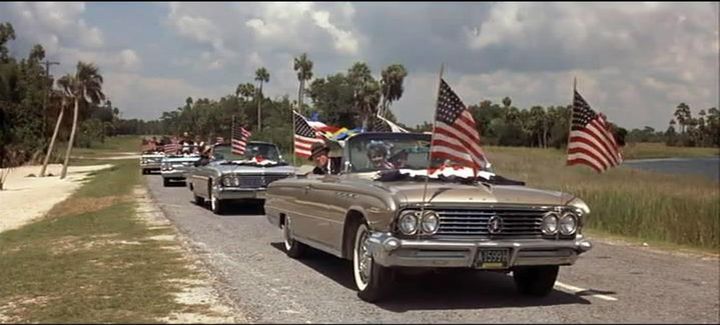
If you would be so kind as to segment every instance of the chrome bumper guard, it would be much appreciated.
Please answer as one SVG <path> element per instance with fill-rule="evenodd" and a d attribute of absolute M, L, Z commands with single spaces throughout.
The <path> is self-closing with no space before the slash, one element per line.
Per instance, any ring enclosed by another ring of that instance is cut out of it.
<path fill-rule="evenodd" d="M 222 200 L 250 199 L 266 199 L 266 188 L 250 188 L 228 187 L 213 187 L 213 195 Z"/>
<path fill-rule="evenodd" d="M 476 263 L 480 251 L 484 249 L 509 249 L 509 260 L 505 268 L 516 266 L 547 265 L 572 265 L 577 259 L 579 255 L 592 249 L 592 244 L 579 235 L 573 240 L 552 240 L 538 239 L 516 240 L 460 241 L 436 240 L 410 240 L 397 238 L 388 233 L 372 232 L 368 240 L 368 248 L 372 255 L 375 262 L 386 267 L 398 266 L 407 267 L 456 267 L 477 268 Z"/>

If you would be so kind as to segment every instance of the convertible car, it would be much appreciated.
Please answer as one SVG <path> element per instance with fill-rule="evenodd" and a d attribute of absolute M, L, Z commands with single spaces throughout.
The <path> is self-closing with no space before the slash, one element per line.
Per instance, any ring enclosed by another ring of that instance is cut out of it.
<path fill-rule="evenodd" d="M 168 155 L 163 158 L 161 162 L 161 175 L 163 179 L 163 184 L 166 188 L 168 186 L 173 182 L 181 182 L 186 180 L 186 174 L 192 169 L 196 162 L 200 160 L 199 154 L 186 154 L 184 155 L 180 154 L 178 155 Z"/>
<path fill-rule="evenodd" d="M 218 145 L 214 147 L 213 152 L 214 159 L 205 165 L 199 165 L 187 173 L 187 184 L 193 195 L 195 203 L 202 205 L 209 201 L 211 210 L 216 214 L 222 214 L 230 202 L 242 200 L 263 200 L 269 183 L 294 175 L 295 168 L 287 164 L 283 159 L 276 145 L 266 142 L 252 141 L 247 143 L 244 156 L 231 153 L 231 147 L 227 145 Z"/>
<path fill-rule="evenodd" d="M 142 174 L 148 174 L 153 171 L 159 171 L 161 168 L 161 162 L 165 155 L 163 152 L 150 151 L 142 153 L 140 160 L 139 165 L 142 171 Z"/>
<path fill-rule="evenodd" d="M 344 145 L 341 156 L 343 169 L 337 174 L 319 175 L 299 175 L 274 182 L 268 186 L 265 208 L 268 221 L 281 229 L 287 256 L 298 259 L 309 246 L 352 261 L 354 278 L 360 299 L 372 302 L 384 298 L 398 270 L 410 268 L 463 268 L 511 273 L 518 289 L 523 294 L 543 296 L 551 292 L 561 265 L 572 265 L 579 255 L 591 249 L 593 245 L 580 233 L 583 221 L 590 211 L 582 200 L 569 194 L 531 188 L 488 171 L 476 172 L 454 166 L 448 161 L 432 161 L 433 172 L 428 173 L 430 135 L 407 133 L 365 133 L 350 138 Z"/>

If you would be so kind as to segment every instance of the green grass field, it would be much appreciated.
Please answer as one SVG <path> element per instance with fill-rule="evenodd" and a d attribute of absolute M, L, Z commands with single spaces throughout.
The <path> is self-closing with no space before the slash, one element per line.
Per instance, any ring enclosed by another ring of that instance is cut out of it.
<path fill-rule="evenodd" d="M 709 181 L 701 177 L 668 175 L 631 169 L 623 166 L 599 174 L 584 166 L 565 166 L 565 150 L 498 147 L 486 147 L 486 151 L 497 173 L 510 178 L 526 181 L 528 186 L 551 190 L 565 191 L 574 194 L 587 202 L 592 211 L 587 221 L 587 227 L 602 232 L 644 240 L 665 242 L 716 251 L 720 248 L 720 191 L 716 182 Z"/>
<path fill-rule="evenodd" d="M 67 200 L 56 205 L 44 219 L 0 234 L 0 269 L 2 273 L 0 284 L 0 306 L 13 306 L 2 313 L 13 322 L 68 323 L 94 323 L 98 322 L 129 323 L 157 322 L 157 318 L 192 307 L 177 304 L 172 294 L 181 291 L 179 285 L 166 280 L 186 278 L 193 275 L 179 251 L 166 249 L 164 242 L 148 239 L 152 236 L 172 234 L 169 229 L 150 229 L 135 217 L 136 205 L 132 196 L 133 189 L 141 180 L 136 159 L 111 161 L 116 167 L 100 171 Z M 108 151 L 126 150 L 121 140 Z M 110 162 L 94 160 L 99 164 Z"/>

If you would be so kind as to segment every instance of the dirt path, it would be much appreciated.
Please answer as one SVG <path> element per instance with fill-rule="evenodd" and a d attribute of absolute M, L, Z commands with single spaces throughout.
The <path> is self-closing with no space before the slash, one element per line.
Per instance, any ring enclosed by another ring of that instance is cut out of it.
<path fill-rule="evenodd" d="M 82 181 L 86 179 L 90 172 L 112 167 L 112 165 L 72 166 L 68 167 L 67 177 L 62 180 L 58 179 L 63 165 L 57 164 L 48 165 L 46 173 L 47 177 L 28 177 L 28 175 L 38 175 L 42 166 L 26 166 L 15 168 L 11 171 L 4 185 L 4 190 L 0 192 L 0 232 L 21 227 L 35 219 L 43 216 L 56 204 L 63 201 L 82 185 Z"/>

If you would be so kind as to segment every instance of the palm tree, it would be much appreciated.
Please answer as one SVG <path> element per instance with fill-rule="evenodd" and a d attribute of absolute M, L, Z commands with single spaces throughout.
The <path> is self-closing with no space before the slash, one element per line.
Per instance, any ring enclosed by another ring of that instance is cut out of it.
<path fill-rule="evenodd" d="M 510 109 L 509 108 L 512 103 L 512 100 L 508 97 L 506 96 L 502 101 L 503 104 L 506 109 Z"/>
<path fill-rule="evenodd" d="M 50 157 L 53 151 L 55 142 L 64 113 L 65 108 L 67 103 L 67 100 L 72 97 L 71 87 L 72 75 L 68 74 L 57 80 L 57 85 L 61 88 L 59 92 L 59 96 L 61 97 L 61 102 L 60 109 L 56 124 L 51 140 L 47 153 L 46 153 L 40 173 L 40 177 L 44 177 L 47 165 Z"/>
<path fill-rule="evenodd" d="M 87 105 L 88 101 L 93 104 L 98 105 L 105 97 L 102 91 L 103 78 L 100 74 L 98 67 L 91 63 L 87 63 L 80 61 L 77 65 L 77 70 L 75 76 L 71 78 L 70 82 L 72 94 L 74 101 L 74 112 L 72 129 L 68 145 L 60 178 L 64 179 L 67 172 L 67 167 L 75 138 L 75 134 L 77 129 L 77 121 L 79 113 L 80 102 L 82 101 L 83 105 Z"/>
<path fill-rule="evenodd" d="M 687 124 L 690 120 L 691 119 L 691 115 L 689 106 L 685 103 L 683 102 L 678 105 L 676 111 L 675 110 L 674 115 L 676 118 L 677 122 L 680 126 L 681 130 L 681 133 L 685 134 L 685 129 Z"/>
<path fill-rule="evenodd" d="M 404 91 L 403 84 L 404 79 L 407 75 L 407 72 L 403 65 L 399 64 L 393 64 L 385 69 L 381 74 L 382 75 L 381 82 L 381 91 L 383 95 L 382 105 L 379 114 L 384 117 L 390 104 L 394 101 L 399 100 Z"/>
<path fill-rule="evenodd" d="M 312 67 L 313 69 L 313 62 L 307 58 L 307 54 L 303 53 L 300 57 L 294 58 L 294 64 L 293 69 L 297 72 L 297 76 L 300 83 L 298 93 L 298 105 L 300 114 L 302 114 L 303 106 L 303 100 L 305 89 L 305 82 L 310 80 L 313 76 Z"/>
<path fill-rule="evenodd" d="M 258 101 L 258 131 L 261 131 L 261 105 L 263 97 L 262 94 L 262 89 L 263 83 L 269 82 L 270 75 L 268 71 L 263 67 L 256 70 L 256 75 L 255 80 L 259 82 L 259 87 L 258 92 L 259 96 L 257 97 Z"/>
<path fill-rule="evenodd" d="M 353 89 L 353 100 L 355 109 L 360 112 L 362 119 L 362 127 L 367 130 L 369 118 L 376 113 L 378 105 L 380 101 L 380 85 L 372 76 L 369 68 L 365 63 L 357 62 L 348 70 L 347 78 Z"/>
<path fill-rule="evenodd" d="M 380 86 L 378 82 L 374 80 L 368 80 L 355 90 L 354 97 L 355 105 L 359 110 L 363 118 L 362 123 L 362 127 L 367 130 L 370 117 L 376 113 L 377 107 L 380 102 Z"/>

